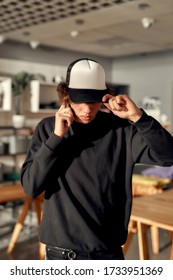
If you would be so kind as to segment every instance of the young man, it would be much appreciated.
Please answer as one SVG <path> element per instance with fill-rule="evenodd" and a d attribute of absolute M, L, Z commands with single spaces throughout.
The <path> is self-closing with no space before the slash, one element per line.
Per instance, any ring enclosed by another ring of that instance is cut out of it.
<path fill-rule="evenodd" d="M 61 105 L 55 116 L 43 119 L 37 126 L 31 141 L 25 161 L 21 169 L 21 182 L 26 193 L 30 196 L 35 197 L 43 192 L 45 197 L 43 214 L 40 230 L 40 241 L 46 245 L 46 251 L 47 259 L 91 259 L 95 260 L 108 259 L 124 259 L 122 246 L 126 241 L 132 202 L 132 194 L 131 181 L 134 164 L 139 163 L 164 166 L 173 166 L 173 138 L 155 119 L 148 115 L 141 109 L 126 95 L 113 96 L 105 83 L 105 73 L 103 67 L 94 60 L 83 58 L 71 63 L 67 71 L 66 83 L 59 83 L 58 89 Z M 102 103 L 109 109 L 110 113 L 105 113 L 100 110 Z"/>

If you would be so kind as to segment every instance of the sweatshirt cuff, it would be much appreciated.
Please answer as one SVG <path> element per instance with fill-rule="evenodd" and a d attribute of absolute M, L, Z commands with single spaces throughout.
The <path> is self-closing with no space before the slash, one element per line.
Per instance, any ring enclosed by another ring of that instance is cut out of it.
<path fill-rule="evenodd" d="M 49 137 L 45 142 L 46 147 L 47 146 L 52 150 L 56 150 L 56 149 L 62 141 L 64 139 L 56 135 L 52 132 Z"/>
<path fill-rule="evenodd" d="M 130 121 L 130 123 L 138 129 L 138 130 L 143 131 L 150 128 L 153 122 L 153 118 L 151 116 L 147 115 L 145 111 L 142 108 L 141 110 L 143 113 L 141 117 L 138 121 L 134 123 Z"/>

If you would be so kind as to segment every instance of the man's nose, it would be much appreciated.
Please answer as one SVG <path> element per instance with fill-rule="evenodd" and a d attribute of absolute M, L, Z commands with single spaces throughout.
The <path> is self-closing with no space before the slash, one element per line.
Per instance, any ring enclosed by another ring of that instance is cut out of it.
<path fill-rule="evenodd" d="M 92 110 L 92 106 L 93 108 L 92 103 L 85 103 L 84 106 L 84 112 L 87 113 L 91 112 Z"/>

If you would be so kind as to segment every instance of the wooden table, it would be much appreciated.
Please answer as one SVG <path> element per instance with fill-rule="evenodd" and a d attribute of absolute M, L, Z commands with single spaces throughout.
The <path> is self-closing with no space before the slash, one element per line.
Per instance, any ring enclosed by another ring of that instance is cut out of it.
<path fill-rule="evenodd" d="M 139 251 L 139 255 L 141 260 L 149 259 L 149 254 L 147 238 L 147 227 L 150 226 L 154 229 L 159 228 L 165 229 L 171 233 L 172 243 L 171 254 L 170 259 L 173 259 L 173 189 L 162 192 L 162 193 L 149 196 L 145 196 L 134 198 L 132 208 L 131 221 L 136 222 L 137 224 L 137 228 Z"/>

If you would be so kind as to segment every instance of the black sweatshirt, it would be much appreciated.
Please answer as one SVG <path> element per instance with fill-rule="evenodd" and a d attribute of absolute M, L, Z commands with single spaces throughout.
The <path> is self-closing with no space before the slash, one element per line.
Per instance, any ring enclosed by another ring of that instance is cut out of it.
<path fill-rule="evenodd" d="M 42 120 L 37 126 L 31 141 L 28 151 L 26 159 L 21 169 L 21 182 L 26 193 L 31 197 L 35 197 L 43 192 L 45 196 L 42 222 L 40 228 L 40 241 L 45 244 L 82 251 L 102 251 L 107 250 L 112 251 L 126 242 L 128 225 L 131 212 L 132 198 L 131 182 L 133 169 L 135 163 L 139 163 L 164 166 L 169 166 L 173 165 L 173 138 L 156 120 L 149 116 L 144 111 L 140 120 L 133 124 L 112 114 L 99 111 L 94 120 L 88 124 L 82 124 L 74 121 L 71 126 L 67 135 L 63 139 L 54 134 L 55 117 L 49 117 Z"/>

